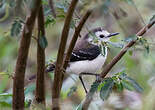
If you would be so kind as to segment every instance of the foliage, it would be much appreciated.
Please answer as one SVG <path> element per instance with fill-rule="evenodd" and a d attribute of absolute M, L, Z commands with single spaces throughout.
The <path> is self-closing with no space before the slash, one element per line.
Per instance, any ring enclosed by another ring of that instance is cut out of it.
<path fill-rule="evenodd" d="M 102 85 L 100 91 L 100 98 L 103 100 L 107 99 L 110 94 L 112 90 L 112 88 L 114 85 L 114 80 L 111 78 L 105 78 L 101 85 Z"/>
<path fill-rule="evenodd" d="M 135 80 L 128 76 L 127 75 L 124 71 L 117 73 L 111 77 L 105 78 L 104 77 L 103 81 L 99 82 L 101 81 L 95 81 L 91 86 L 90 93 L 93 93 L 97 91 L 97 90 L 100 91 L 100 98 L 103 100 L 107 99 L 112 91 L 113 89 L 117 91 L 118 92 L 122 92 L 124 88 L 129 90 L 131 91 L 136 90 L 136 91 L 141 93 L 143 90 L 142 88 Z"/>
<path fill-rule="evenodd" d="M 41 48 L 45 49 L 48 45 L 48 43 L 46 37 L 42 35 L 43 36 L 39 37 L 39 44 L 41 47 Z"/>
<path fill-rule="evenodd" d="M 22 27 L 23 22 L 24 24 L 23 20 L 19 19 L 21 18 L 16 18 L 13 22 L 11 29 L 11 36 L 18 36 L 20 34 Z"/>
<path fill-rule="evenodd" d="M 115 51 L 112 51 L 112 56 L 115 56 L 118 52 L 118 48 L 122 49 L 125 44 L 133 40 L 137 40 L 136 45 L 128 51 L 129 55 L 124 56 L 124 57 L 112 71 L 113 72 L 117 71 L 116 67 L 117 68 L 121 69 L 125 67 L 128 70 L 121 72 L 117 73 L 111 76 L 109 76 L 100 82 L 96 81 L 92 84 L 90 91 L 93 93 L 99 91 L 100 97 L 103 100 L 107 99 L 111 92 L 117 92 L 121 93 L 125 89 L 142 93 L 144 88 L 145 88 L 144 92 L 142 96 L 146 103 L 150 103 L 150 101 L 153 96 L 151 94 L 149 98 L 146 98 L 147 94 L 149 94 L 151 88 L 148 84 L 149 78 L 154 78 L 154 58 L 155 60 L 154 53 L 154 43 L 152 35 L 148 34 L 145 38 L 139 36 L 133 35 L 124 38 L 124 36 L 120 35 L 120 38 L 125 40 L 120 41 L 117 39 L 113 40 L 116 42 L 102 42 L 100 46 L 101 51 L 103 56 L 105 56 L 105 46 L 107 46 Z M 9 15 L 13 16 L 14 12 L 13 11 L 16 5 L 14 0 L 1 0 L 0 7 L 0 15 L 2 10 L 3 4 L 9 8 L 3 8 L 7 13 L 7 17 L 10 20 L 5 23 L 0 19 L 0 80 L 0 108 L 7 107 L 11 107 L 12 98 L 12 93 L 7 92 L 11 90 L 12 86 L 10 86 L 10 81 L 12 81 L 12 73 L 14 70 L 15 61 L 17 54 L 17 47 L 19 38 L 12 38 L 7 36 L 19 36 L 22 30 L 22 25 L 23 27 L 24 22 L 21 18 L 17 17 L 13 20 L 11 27 L 4 27 L 9 24 L 12 19 Z M 47 34 L 48 41 L 45 37 L 41 35 L 39 41 L 39 45 L 43 48 L 47 48 L 47 51 L 46 57 L 48 61 L 48 59 L 57 53 L 56 49 L 57 45 L 57 42 L 55 42 L 59 35 L 58 32 L 60 31 L 64 21 L 69 4 L 70 0 L 64 0 L 54 1 L 54 6 L 56 13 L 56 19 L 52 14 L 50 7 L 48 5 L 48 0 L 42 0 L 42 3 L 44 6 L 45 28 L 47 29 Z M 76 13 L 73 17 L 70 28 L 75 29 L 76 25 L 80 18 L 77 15 L 81 16 L 85 10 L 84 9 L 84 2 L 90 2 L 94 5 L 97 4 L 97 6 L 94 10 L 94 14 L 86 26 L 87 27 L 91 25 L 93 20 L 93 26 L 88 28 L 93 28 L 99 26 L 106 26 L 111 31 L 118 30 L 122 30 L 117 26 L 117 20 L 106 20 L 111 14 L 111 9 L 109 7 L 113 1 L 111 0 L 98 0 L 94 1 L 86 0 L 80 0 L 77 8 Z M 83 92 L 83 89 L 77 88 L 80 85 L 76 85 L 66 90 L 60 98 L 65 99 L 65 103 L 72 102 L 72 106 L 77 105 L 85 95 Z M 35 61 L 34 63 L 35 57 L 34 58 L 35 52 L 35 46 L 33 40 L 29 58 L 27 65 L 27 73 L 35 73 Z M 34 94 L 35 85 L 31 84 L 25 87 L 25 107 L 29 107 L 31 103 Z M 152 8 L 147 4 L 150 2 L 142 0 L 138 5 L 138 9 L 142 9 L 149 11 L 149 14 L 142 10 L 140 11 L 143 15 L 143 17 L 147 19 L 153 11 Z M 28 0 L 24 0 L 24 4 L 21 4 L 23 8 L 27 7 L 33 9 L 33 0 L 31 5 Z M 133 6 L 133 2 L 138 3 L 137 1 L 129 0 L 118 0 L 114 2 L 124 2 L 128 5 Z M 145 53 L 150 53 L 152 54 L 147 54 L 147 58 L 141 55 L 142 52 L 136 51 L 140 48 L 145 49 Z M 155 22 L 155 14 L 150 20 L 149 24 Z M 126 22 L 125 25 L 122 21 L 118 21 L 120 22 L 127 27 L 130 28 L 130 23 Z M 77 108 L 77 110 L 82 110 L 82 101 Z M 93 43 L 99 43 L 95 36 L 91 35 L 94 38 Z M 124 7 L 123 10 L 130 11 L 130 8 Z M 80 99 L 72 99 L 72 95 L 77 97 Z M 8 72 L 5 71 L 11 66 L 11 70 Z M 111 57 L 109 55 L 107 61 L 108 63 Z M 48 43 L 49 41 L 50 45 L 48 48 L 47 47 Z M 48 96 L 46 100 L 51 100 Z M 144 8 L 142 4 L 146 4 Z M 116 8 L 112 4 L 112 8 Z M 130 17 L 130 14 L 125 18 Z M 131 20 L 136 22 L 136 19 Z M 10 32 L 7 30 L 11 28 Z M 146 104 L 142 102 L 143 106 Z M 150 33 L 154 33 L 151 30 Z M 150 42 L 150 41 L 152 41 L 152 46 Z M 88 80 L 92 80 L 89 77 Z M 141 86 L 139 85 L 143 85 L 143 89 Z M 116 109 L 115 107 L 110 109 Z M 110 16 L 112 19 L 114 17 Z M 134 16 L 134 13 L 131 14 Z M 50 90 L 49 88 L 48 94 Z M 140 84 L 136 83 L 139 82 Z M 5 31 L 5 33 L 2 32 Z M 53 75 L 53 73 L 50 74 Z"/>

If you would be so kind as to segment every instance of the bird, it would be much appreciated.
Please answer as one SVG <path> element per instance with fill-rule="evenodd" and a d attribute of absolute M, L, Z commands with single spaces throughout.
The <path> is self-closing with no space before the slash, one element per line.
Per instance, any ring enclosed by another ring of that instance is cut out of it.
<path fill-rule="evenodd" d="M 100 70 L 102 70 L 101 69 L 105 62 L 107 58 L 108 51 L 107 48 L 109 47 L 105 46 L 105 55 L 102 54 L 100 47 L 102 44 L 102 42 L 108 42 L 112 36 L 115 36 L 119 34 L 118 32 L 114 33 L 111 33 L 106 30 L 102 27 L 98 27 L 96 28 L 91 30 L 83 37 L 76 43 L 75 47 L 72 52 L 68 66 L 66 69 L 65 73 L 70 74 L 75 74 L 79 75 L 79 78 L 81 81 L 86 93 L 88 93 L 87 92 L 86 88 L 82 79 L 82 75 L 94 75 L 96 76 L 99 75 L 95 73 Z M 46 70 L 46 72 L 50 72 L 54 70 L 55 66 L 55 62 L 54 64 L 51 64 Z M 96 42 L 94 41 L 95 39 L 96 41 Z"/>
<path fill-rule="evenodd" d="M 101 69 L 105 62 L 107 58 L 108 51 L 107 46 L 105 46 L 104 55 L 102 53 L 100 48 L 102 44 L 102 42 L 108 42 L 112 36 L 115 36 L 119 34 L 118 32 L 114 33 L 111 33 L 107 31 L 107 30 L 102 27 L 98 27 L 91 30 L 87 33 L 86 32 L 85 36 L 80 38 L 80 40 L 78 40 L 72 52 L 69 63 L 66 69 L 65 73 L 68 74 L 74 74 L 79 75 L 79 78 L 83 86 L 86 93 L 87 93 L 87 90 L 84 84 L 82 77 L 84 75 L 93 75 L 97 76 L 100 75 L 95 73 L 100 70 L 102 70 Z M 47 73 L 53 71 L 54 71 L 56 62 L 49 64 L 45 71 Z"/>

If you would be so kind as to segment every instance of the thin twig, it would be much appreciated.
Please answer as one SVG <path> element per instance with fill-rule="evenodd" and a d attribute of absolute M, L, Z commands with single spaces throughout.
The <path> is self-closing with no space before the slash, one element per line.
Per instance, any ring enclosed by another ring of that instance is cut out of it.
<path fill-rule="evenodd" d="M 39 43 L 39 39 L 44 36 L 45 37 L 44 21 L 44 17 L 42 4 L 41 6 L 38 14 L 38 37 L 37 52 L 37 75 L 36 84 L 36 88 L 35 99 L 38 104 L 43 104 L 45 107 L 45 77 L 44 72 L 45 74 L 44 70 L 45 72 L 45 49 L 42 48 Z"/>
<path fill-rule="evenodd" d="M 53 17 L 56 18 L 56 14 L 54 6 L 53 0 L 48 0 L 49 2 L 49 6 L 50 6 Z"/>
<path fill-rule="evenodd" d="M 112 60 L 103 70 L 100 75 L 100 77 L 105 78 L 105 77 L 112 68 L 124 55 L 128 50 L 129 48 L 133 46 L 136 42 L 136 40 L 132 40 L 134 41 L 129 42 L 120 52 L 117 56 L 115 56 Z M 94 93 L 90 93 L 90 90 L 86 97 L 85 101 L 84 101 L 82 106 L 82 110 L 88 110 L 88 108 L 93 98 Z M 155 20 L 154 22 L 152 22 L 145 26 L 135 35 L 140 36 L 141 36 L 145 34 L 149 29 L 150 28 L 155 24 Z"/>
<path fill-rule="evenodd" d="M 62 81 L 63 73 L 62 69 L 63 59 L 65 49 L 68 36 L 70 25 L 73 14 L 73 12 L 78 1 L 79 0 L 72 0 L 71 5 L 70 5 L 66 16 L 64 25 L 61 37 L 61 40 L 58 52 L 58 54 L 57 58 L 55 71 L 54 78 L 53 86 L 52 91 L 52 110 L 60 110 L 59 99 L 61 86 L 63 79 Z"/>
<path fill-rule="evenodd" d="M 29 49 L 31 40 L 32 32 L 34 26 L 35 20 L 36 17 L 39 9 L 40 8 L 41 0 L 34 0 L 33 3 L 34 1 L 34 6 L 31 10 L 30 14 L 27 16 L 26 20 L 22 34 L 22 36 L 20 42 L 20 46 L 18 51 L 18 55 L 15 69 L 15 73 L 13 83 L 13 110 L 24 110 L 24 82 L 25 76 L 26 64 L 28 56 Z"/>
<path fill-rule="evenodd" d="M 69 61 L 70 59 L 71 54 L 73 49 L 75 45 L 79 35 L 81 31 L 83 26 L 88 18 L 92 12 L 92 10 L 88 10 L 79 23 L 79 24 L 75 29 L 75 31 L 70 44 L 68 49 L 67 52 L 64 62 L 63 68 L 66 69 Z"/>

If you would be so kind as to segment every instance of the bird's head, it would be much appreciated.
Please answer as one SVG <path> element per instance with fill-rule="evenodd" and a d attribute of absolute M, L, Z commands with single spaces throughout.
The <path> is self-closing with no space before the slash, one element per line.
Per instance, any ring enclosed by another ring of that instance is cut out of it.
<path fill-rule="evenodd" d="M 98 28 L 96 28 L 90 31 L 86 36 L 86 37 L 88 41 L 89 42 L 96 45 L 100 45 L 102 42 L 106 42 L 109 41 L 112 36 L 115 36 L 119 34 L 120 33 L 110 33 L 106 30 L 100 27 Z"/>

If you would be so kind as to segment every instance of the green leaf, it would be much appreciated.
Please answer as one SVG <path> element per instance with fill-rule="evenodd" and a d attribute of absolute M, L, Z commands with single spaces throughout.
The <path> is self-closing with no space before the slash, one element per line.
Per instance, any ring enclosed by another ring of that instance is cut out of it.
<path fill-rule="evenodd" d="M 82 103 L 80 103 L 75 110 L 82 110 Z"/>
<path fill-rule="evenodd" d="M 111 42 L 106 42 L 109 44 L 114 47 L 119 48 L 123 48 L 124 46 L 124 44 Z"/>
<path fill-rule="evenodd" d="M 133 5 L 133 3 L 134 5 L 133 0 L 123 0 L 130 5 Z"/>
<path fill-rule="evenodd" d="M 44 49 L 48 46 L 48 44 L 47 40 L 45 36 L 41 36 L 40 38 L 39 36 L 39 44 L 43 50 Z"/>
<path fill-rule="evenodd" d="M 127 90 L 133 91 L 134 89 L 134 88 L 131 83 L 125 80 L 122 80 L 121 82 L 124 88 L 129 89 Z"/>
<path fill-rule="evenodd" d="M 120 83 L 115 83 L 116 88 L 118 92 L 122 92 L 123 90 L 123 85 L 120 81 Z"/>
<path fill-rule="evenodd" d="M 155 15 L 153 15 L 149 22 L 149 24 L 151 24 L 155 22 Z"/>
<path fill-rule="evenodd" d="M 133 51 L 131 50 L 128 51 L 130 56 L 134 55 L 133 54 Z"/>
<path fill-rule="evenodd" d="M 106 47 L 102 45 L 99 46 L 100 48 L 101 53 L 104 57 L 107 53 L 106 52 Z"/>
<path fill-rule="evenodd" d="M 104 82 L 104 86 L 101 88 L 100 93 L 100 98 L 103 100 L 107 99 L 110 94 L 112 90 L 112 88 L 114 85 L 114 80 L 111 78 L 106 78 L 108 79 L 104 80 L 103 84 Z"/>
<path fill-rule="evenodd" d="M 20 34 L 22 27 L 22 21 L 17 19 L 13 22 L 11 29 L 11 36 L 18 36 Z"/>
<path fill-rule="evenodd" d="M 32 84 L 30 85 L 25 88 L 25 92 L 24 93 L 25 95 L 29 93 L 34 91 L 35 89 L 35 84 Z"/>
<path fill-rule="evenodd" d="M 134 88 L 137 92 L 143 92 L 143 88 L 133 79 L 132 78 L 127 76 L 126 79 Z"/>
<path fill-rule="evenodd" d="M 9 93 L 2 93 L 1 92 L 0 97 L 2 96 L 9 97 L 13 95 Z"/>
<path fill-rule="evenodd" d="M 48 5 L 48 1 L 46 0 L 42 0 L 42 5 Z"/>
<path fill-rule="evenodd" d="M 59 3 L 56 3 L 55 6 L 57 9 L 57 10 L 61 11 L 60 10 L 64 12 L 62 13 L 66 13 L 67 11 L 68 4 L 66 3 L 61 3 L 63 2 Z"/>
<path fill-rule="evenodd" d="M 71 20 L 70 28 L 74 29 L 76 27 L 75 23 L 76 25 L 76 21 L 75 20 Z"/>
<path fill-rule="evenodd" d="M 137 39 L 137 38 L 136 34 L 129 36 L 124 39 L 123 41 L 126 42 L 130 42 Z"/>
<path fill-rule="evenodd" d="M 54 25 L 56 23 L 56 19 L 50 15 L 48 16 L 47 16 L 45 21 L 45 25 L 46 29 L 49 25 Z"/>
<path fill-rule="evenodd" d="M 119 77 L 122 79 L 126 79 L 127 75 L 124 71 L 119 73 Z"/>
<path fill-rule="evenodd" d="M 67 94 L 68 98 L 70 96 L 75 92 L 76 92 L 77 88 L 78 87 L 75 86 L 71 87 L 69 92 Z"/>
<path fill-rule="evenodd" d="M 0 101 L 0 107 L 3 107 L 1 108 L 6 107 L 11 107 L 11 104 L 4 101 Z"/>
<path fill-rule="evenodd" d="M 143 46 L 146 50 L 147 53 L 149 53 L 150 49 L 149 48 L 149 44 L 147 40 L 143 37 L 139 37 L 137 43 L 138 43 Z"/>
<path fill-rule="evenodd" d="M 91 85 L 90 92 L 91 93 L 93 93 L 97 91 L 98 87 L 100 84 L 100 82 L 96 81 Z"/>
<path fill-rule="evenodd" d="M 31 106 L 32 100 L 30 98 L 29 100 L 25 100 L 24 107 L 27 108 Z"/>

